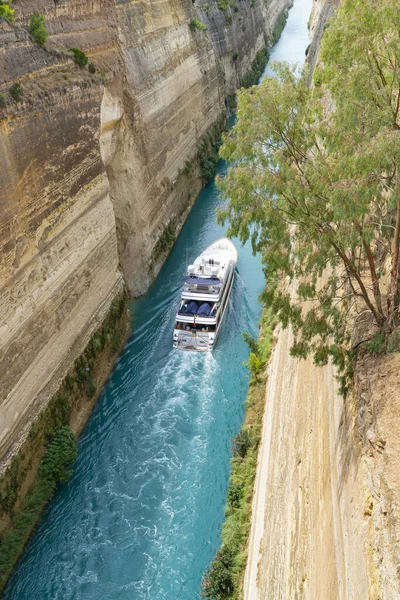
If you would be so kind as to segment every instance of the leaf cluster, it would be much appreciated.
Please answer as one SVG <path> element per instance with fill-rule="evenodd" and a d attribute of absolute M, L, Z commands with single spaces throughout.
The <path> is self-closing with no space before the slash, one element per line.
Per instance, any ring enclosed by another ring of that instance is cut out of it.
<path fill-rule="evenodd" d="M 400 200 L 398 169 L 400 162 L 399 114 L 400 98 L 400 12 L 394 0 L 385 0 L 377 6 L 372 0 L 345 0 L 326 32 L 322 50 L 323 65 L 318 72 L 320 87 L 309 89 L 306 72 L 301 73 L 286 64 L 274 64 L 274 77 L 266 77 L 258 87 L 239 92 L 238 119 L 230 135 L 225 136 L 220 156 L 232 164 L 227 175 L 218 185 L 230 202 L 219 212 L 220 222 L 229 221 L 229 235 L 236 236 L 244 242 L 251 238 L 254 252 L 261 253 L 267 284 L 263 298 L 285 327 L 291 322 L 295 337 L 292 354 L 303 358 L 312 352 L 317 364 L 325 364 L 331 355 L 340 368 L 345 366 L 346 313 L 354 308 L 356 301 L 361 301 L 382 329 L 390 320 L 400 304 L 395 299 L 385 307 L 381 287 L 390 270 L 387 266 L 395 254 L 393 239 L 395 210 Z M 366 267 L 372 284 L 364 283 Z M 399 289 L 398 272 L 392 288 Z"/>
<path fill-rule="evenodd" d="M 48 36 L 44 17 L 39 11 L 35 11 L 32 16 L 30 22 L 30 33 L 32 37 L 39 46 L 43 48 L 47 40 Z"/>
<path fill-rule="evenodd" d="M 12 3 L 12 0 L 7 0 L 7 2 L 0 1 L 0 18 L 4 19 L 10 22 L 14 22 L 14 10 L 10 8 L 10 4 Z"/>
<path fill-rule="evenodd" d="M 88 57 L 84 52 L 77 48 L 71 48 L 71 52 L 73 53 L 73 58 L 75 62 L 78 66 L 82 68 L 86 66 L 88 62 Z"/>

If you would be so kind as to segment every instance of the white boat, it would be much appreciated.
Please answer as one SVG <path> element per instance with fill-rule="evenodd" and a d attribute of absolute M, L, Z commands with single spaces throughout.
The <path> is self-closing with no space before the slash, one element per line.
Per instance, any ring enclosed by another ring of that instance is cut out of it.
<path fill-rule="evenodd" d="M 234 273 L 237 260 L 237 251 L 233 243 L 227 238 L 221 238 L 206 248 L 193 264 L 188 267 L 177 315 L 173 336 L 173 346 L 178 349 L 202 351 L 212 350 L 215 345 L 227 307 L 234 278 Z"/>

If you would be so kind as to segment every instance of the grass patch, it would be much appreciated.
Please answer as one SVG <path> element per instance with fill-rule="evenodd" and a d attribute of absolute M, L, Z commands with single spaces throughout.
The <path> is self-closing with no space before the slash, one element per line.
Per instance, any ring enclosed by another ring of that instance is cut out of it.
<path fill-rule="evenodd" d="M 250 370 L 250 384 L 246 402 L 246 413 L 244 422 L 238 435 L 233 439 L 231 467 L 224 521 L 221 536 L 221 547 L 204 575 L 201 596 L 213 600 L 238 600 L 242 597 L 244 573 L 246 567 L 251 520 L 251 511 L 257 462 L 265 400 L 266 368 L 273 346 L 273 332 L 276 322 L 275 317 L 268 309 L 264 309 L 260 325 L 260 333 L 258 341 L 246 334 L 245 338 L 250 348 L 250 357 L 247 365 Z M 255 371 L 250 360 L 252 355 L 257 357 L 259 361 Z"/>

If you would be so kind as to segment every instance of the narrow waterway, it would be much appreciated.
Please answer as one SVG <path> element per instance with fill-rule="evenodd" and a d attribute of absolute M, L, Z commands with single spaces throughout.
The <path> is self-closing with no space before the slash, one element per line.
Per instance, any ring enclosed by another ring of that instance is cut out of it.
<path fill-rule="evenodd" d="M 261 307 L 257 299 L 265 283 L 259 259 L 253 256 L 249 244 L 239 249 L 238 270 L 223 330 L 213 354 L 182 353 L 171 350 L 175 311 L 186 266 L 211 242 L 225 234 L 225 229 L 216 224 L 215 209 L 220 203 L 213 181 L 201 193 L 165 265 L 149 293 L 131 305 L 133 332 L 106 385 L 79 442 L 79 453 L 71 480 L 61 488 L 51 503 L 12 578 L 5 594 L 5 600 L 195 600 L 199 594 L 202 575 L 219 545 L 229 470 L 231 439 L 238 430 L 243 418 L 248 379 L 243 363 L 249 353 L 240 333 L 246 330 L 256 336 Z M 307 26 L 312 0 L 295 0 L 286 28 L 272 52 L 272 59 L 302 63 L 308 41 Z M 217 171 L 222 172 L 226 167 L 221 164 Z"/>

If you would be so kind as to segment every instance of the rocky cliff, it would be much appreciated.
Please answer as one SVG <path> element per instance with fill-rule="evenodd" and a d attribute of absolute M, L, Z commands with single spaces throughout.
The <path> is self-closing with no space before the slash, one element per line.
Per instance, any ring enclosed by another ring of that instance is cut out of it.
<path fill-rule="evenodd" d="M 252 524 L 245 580 L 245 600 L 283 599 L 366 600 L 398 600 L 400 596 L 400 524 L 398 518 L 400 507 L 400 423 L 399 412 L 400 400 L 399 353 L 376 356 L 359 349 L 354 364 L 354 385 L 345 398 L 338 393 L 338 374 L 332 365 L 317 368 L 311 359 L 299 360 L 289 356 L 294 337 L 290 328 L 276 332 L 276 345 L 269 365 L 262 439 L 259 455 L 254 493 Z M 325 28 L 337 4 L 336 0 L 314 0 L 314 8 L 310 24 L 313 39 L 308 56 L 311 72 L 318 60 L 319 45 Z M 354 346 L 365 337 L 365 325 L 352 323 Z"/>
<path fill-rule="evenodd" d="M 80 354 L 126 281 L 131 295 L 143 294 L 163 262 L 159 241 L 168 226 L 176 233 L 202 184 L 198 164 L 192 169 L 184 168 L 197 153 L 199 144 L 225 108 L 227 98 L 238 86 L 258 50 L 265 45 L 281 12 L 288 6 L 288 0 L 210 0 L 148 0 L 38 0 L 33 8 L 31 0 L 14 0 L 16 22 L 0 21 L 0 128 L 0 457 L 4 466 L 26 436 L 33 420 L 53 395 L 76 357 Z M 49 37 L 44 49 L 37 47 L 28 32 L 32 10 L 39 10 L 45 17 Z M 95 69 L 79 68 L 73 61 L 70 48 L 78 48 L 87 54 Z M 23 95 L 16 101 L 9 92 L 13 84 L 21 86 Z"/>

